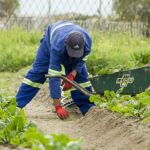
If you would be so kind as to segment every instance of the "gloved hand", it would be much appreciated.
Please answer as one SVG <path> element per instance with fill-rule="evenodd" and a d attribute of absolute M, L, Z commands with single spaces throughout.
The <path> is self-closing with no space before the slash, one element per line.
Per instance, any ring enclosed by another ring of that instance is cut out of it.
<path fill-rule="evenodd" d="M 57 114 L 60 119 L 67 119 L 69 116 L 69 112 L 63 108 L 63 107 L 59 105 L 60 106 L 55 106 L 55 109 Z"/>
<path fill-rule="evenodd" d="M 62 82 L 63 90 L 64 91 L 68 90 L 72 88 L 72 85 L 69 83 L 65 81 Z M 70 81 L 74 81 L 75 76 L 71 73 L 67 75 L 67 79 L 72 80 Z"/>

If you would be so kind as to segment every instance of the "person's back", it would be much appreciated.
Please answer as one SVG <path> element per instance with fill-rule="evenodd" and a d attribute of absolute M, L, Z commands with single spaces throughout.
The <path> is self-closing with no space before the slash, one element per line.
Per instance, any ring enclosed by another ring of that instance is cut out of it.
<path fill-rule="evenodd" d="M 78 25 L 70 21 L 59 21 L 57 22 L 52 24 L 48 26 L 48 28 L 45 35 L 45 40 L 50 44 L 49 47 L 50 50 L 55 50 L 53 51 L 59 52 L 59 54 L 63 53 L 65 50 L 65 40 L 66 40 L 68 35 L 73 32 L 81 32 L 83 34 L 85 41 L 85 55 L 89 54 L 91 50 L 91 40 L 90 36 L 86 30 L 82 28 Z"/>

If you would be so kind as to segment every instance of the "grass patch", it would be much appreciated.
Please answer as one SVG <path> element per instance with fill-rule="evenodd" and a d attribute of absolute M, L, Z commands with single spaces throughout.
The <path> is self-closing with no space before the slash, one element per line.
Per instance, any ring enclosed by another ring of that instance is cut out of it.
<path fill-rule="evenodd" d="M 33 62 L 35 55 L 36 50 L 38 46 L 38 44 L 40 40 L 41 34 L 38 32 L 27 32 L 20 28 L 14 27 L 10 30 L 0 30 L 0 39 L 3 39 L 1 40 L 0 41 L 0 71 L 17 71 L 20 69 L 29 65 Z"/>
<path fill-rule="evenodd" d="M 93 42 L 92 52 L 88 59 L 87 64 L 88 69 L 90 73 L 94 75 L 97 74 L 105 74 L 112 73 L 118 71 L 131 69 L 143 66 L 145 64 L 146 64 L 150 63 L 150 39 L 146 38 L 138 37 L 132 37 L 126 34 L 120 33 L 90 33 L 92 34 Z"/>
<path fill-rule="evenodd" d="M 87 61 L 87 66 L 90 73 L 94 75 L 97 74 L 105 74 L 112 73 L 118 71 L 130 69 L 140 67 L 146 64 L 150 63 L 150 39 L 146 38 L 138 37 L 133 36 L 133 37 L 123 33 L 110 33 L 92 32 L 91 34 L 93 41 L 92 52 Z M 42 37 L 42 33 L 38 32 L 27 32 L 20 28 L 14 27 L 10 30 L 0 30 L 0 38 L 2 39 L 0 42 L 0 71 L 17 71 L 20 69 L 30 65 L 33 63 L 40 40 Z"/>
<path fill-rule="evenodd" d="M 27 67 L 23 69 L 22 68 L 19 72 L 15 73 L 17 72 L 0 72 L 0 94 L 7 96 L 12 96 L 16 95 L 17 90 L 19 87 L 22 81 L 22 80 L 29 69 L 31 67 Z"/>

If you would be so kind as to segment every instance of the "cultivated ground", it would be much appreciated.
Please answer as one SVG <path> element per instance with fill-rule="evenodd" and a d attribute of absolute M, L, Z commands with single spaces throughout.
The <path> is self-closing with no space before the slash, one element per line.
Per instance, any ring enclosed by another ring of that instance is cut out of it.
<path fill-rule="evenodd" d="M 150 150 L 150 125 L 141 125 L 134 119 L 125 119 L 112 113 L 108 111 L 99 109 L 95 107 L 90 110 L 86 115 L 87 116 L 82 116 L 77 107 L 73 106 L 67 109 L 70 111 L 70 118 L 67 120 L 60 120 L 56 115 L 53 109 L 52 101 L 49 97 L 49 90 L 47 85 L 41 89 L 41 90 L 31 103 L 27 106 L 25 110 L 29 119 L 37 124 L 39 128 L 47 134 L 52 133 L 64 133 L 74 138 L 80 138 L 82 141 L 83 149 L 86 150 L 94 149 L 97 150 Z"/>

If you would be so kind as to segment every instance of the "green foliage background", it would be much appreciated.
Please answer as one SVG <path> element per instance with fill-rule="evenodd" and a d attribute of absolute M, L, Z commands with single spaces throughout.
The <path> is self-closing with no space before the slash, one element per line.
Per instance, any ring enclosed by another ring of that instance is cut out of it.
<path fill-rule="evenodd" d="M 150 44 L 150 38 L 146 38 L 133 36 L 129 36 L 128 34 L 118 33 L 91 33 L 93 39 L 93 43 L 92 52 L 87 61 L 87 66 L 90 73 L 94 75 L 97 74 L 106 74 L 116 72 L 122 70 L 126 70 L 143 66 L 145 64 L 146 64 L 150 63 L 150 47 L 149 42 Z"/>
<path fill-rule="evenodd" d="M 119 20 L 134 21 L 143 21 L 149 23 L 150 23 L 150 10 L 149 12 L 150 5 L 150 1 L 148 0 L 131 0 L 133 1 L 129 0 L 114 0 L 114 2 L 113 9 L 115 10 L 119 17 Z"/>
<path fill-rule="evenodd" d="M 93 41 L 92 52 L 87 61 L 87 66 L 90 73 L 94 75 L 98 73 L 100 74 L 111 73 L 116 71 L 129 69 L 142 66 L 145 64 L 150 63 L 150 39 L 141 37 L 132 37 L 127 34 L 119 33 L 100 33 L 92 32 L 91 34 Z M 10 30 L 0 30 L 0 44 L 0 71 L 17 71 L 20 69 L 30 65 L 33 63 L 36 53 L 38 47 L 43 33 L 34 31 L 28 32 L 20 28 L 14 27 Z"/>
<path fill-rule="evenodd" d="M 43 36 L 38 32 L 27 32 L 20 28 L 14 27 L 10 30 L 0 30 L 0 39 L 3 39 L 1 40 L 0 41 L 0 71 L 17 71 L 22 68 L 29 65 L 33 62 L 35 55 L 36 50 L 38 46 L 40 39 Z"/>

